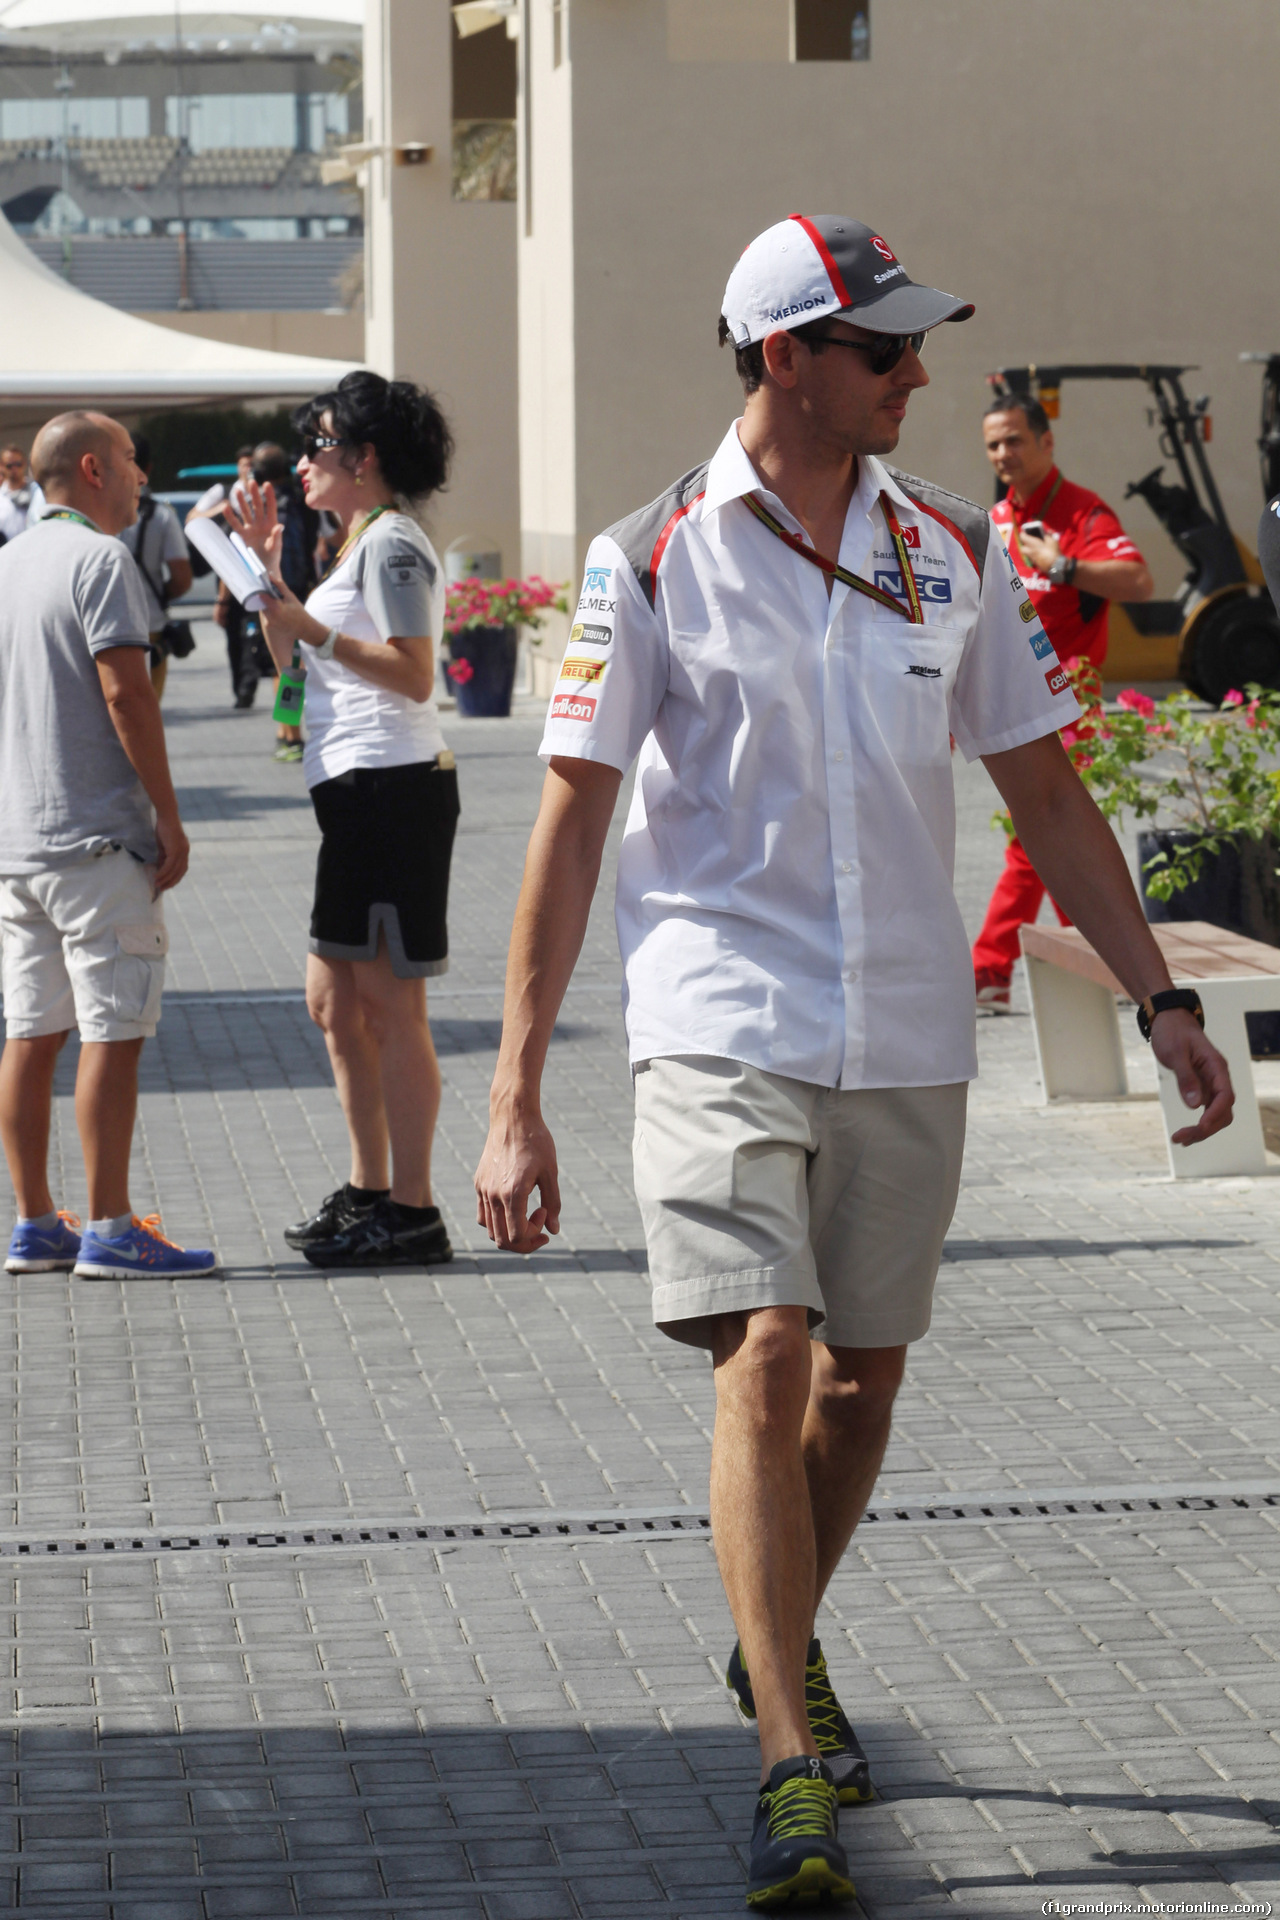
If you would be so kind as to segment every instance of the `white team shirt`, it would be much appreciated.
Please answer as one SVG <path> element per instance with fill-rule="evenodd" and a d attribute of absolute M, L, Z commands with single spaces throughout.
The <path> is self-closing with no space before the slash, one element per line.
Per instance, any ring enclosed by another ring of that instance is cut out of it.
<path fill-rule="evenodd" d="M 542 757 L 579 757 L 638 772 L 618 864 L 616 917 L 624 970 L 624 1006 L 632 1061 L 694 1053 L 727 1057 L 819 1085 L 845 1088 L 949 1084 L 977 1074 L 972 964 L 953 886 L 955 815 L 949 733 L 969 759 L 1013 748 L 1063 728 L 1080 712 L 1036 614 L 983 509 L 863 457 L 837 560 L 897 597 L 903 583 L 878 496 L 886 491 L 902 525 L 926 617 L 923 629 L 837 581 L 828 600 L 824 574 L 756 520 L 741 498 L 753 489 L 781 524 L 811 544 L 793 515 L 762 485 L 733 426 L 710 463 L 591 543 L 576 619 L 540 746 Z"/>
<path fill-rule="evenodd" d="M 376 642 L 430 635 L 438 654 L 445 614 L 445 588 L 438 558 L 422 527 L 407 512 L 384 512 L 362 536 L 344 561 L 307 597 L 306 610 L 330 628 L 352 638 Z M 434 696 L 423 702 L 375 686 L 336 659 L 319 659 L 312 648 L 301 649 L 306 670 L 304 775 L 309 788 L 354 768 L 412 764 L 436 758 L 445 747 Z"/>

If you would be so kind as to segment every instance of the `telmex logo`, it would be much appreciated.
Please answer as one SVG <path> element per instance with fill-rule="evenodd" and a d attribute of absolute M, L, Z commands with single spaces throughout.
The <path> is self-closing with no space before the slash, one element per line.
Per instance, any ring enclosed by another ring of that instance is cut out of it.
<path fill-rule="evenodd" d="M 575 694 L 558 695 L 553 701 L 550 710 L 550 718 L 563 718 L 583 722 L 587 722 L 593 718 L 596 706 L 596 698 Z"/>
<path fill-rule="evenodd" d="M 886 242 L 879 236 L 874 236 L 869 243 L 886 261 L 894 262 L 896 257 Z"/>
<path fill-rule="evenodd" d="M 1066 673 L 1060 666 L 1045 673 L 1046 683 L 1051 693 L 1056 695 L 1069 689 L 1069 681 Z"/>
<path fill-rule="evenodd" d="M 916 584 L 921 601 L 949 604 L 952 598 L 950 581 L 944 577 L 918 578 Z M 874 576 L 874 584 L 883 591 L 896 597 L 906 599 L 901 571 L 877 569 Z"/>
<path fill-rule="evenodd" d="M 595 660 L 587 658 L 566 657 L 562 665 L 559 678 L 563 681 L 578 681 L 589 683 L 598 681 L 603 677 L 607 664 L 606 660 Z"/>
<path fill-rule="evenodd" d="M 1029 598 L 1020 603 L 1019 616 L 1023 622 L 1028 624 L 1037 618 L 1035 607 Z"/>
<path fill-rule="evenodd" d="M 587 593 L 600 593 L 605 591 L 611 578 L 612 568 L 588 567 L 585 571 L 583 591 Z"/>

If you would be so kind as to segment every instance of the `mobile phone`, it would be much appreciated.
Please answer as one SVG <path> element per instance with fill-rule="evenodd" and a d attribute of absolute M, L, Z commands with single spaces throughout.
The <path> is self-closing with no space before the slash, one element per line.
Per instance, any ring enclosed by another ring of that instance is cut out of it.
<path fill-rule="evenodd" d="M 1020 531 L 1039 539 L 1047 538 L 1047 530 L 1042 520 L 1030 520 L 1022 523 Z"/>

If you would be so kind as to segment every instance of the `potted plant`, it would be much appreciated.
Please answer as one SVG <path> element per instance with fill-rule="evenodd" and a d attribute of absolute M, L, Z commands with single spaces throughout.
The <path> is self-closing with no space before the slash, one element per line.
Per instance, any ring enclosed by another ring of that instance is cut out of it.
<path fill-rule="evenodd" d="M 451 584 L 447 591 L 445 628 L 451 656 L 446 670 L 461 714 L 476 717 L 504 717 L 510 714 L 520 626 L 537 631 L 547 608 L 567 612 L 567 586 L 554 586 L 537 575 L 525 579 L 489 580 L 471 577 Z"/>

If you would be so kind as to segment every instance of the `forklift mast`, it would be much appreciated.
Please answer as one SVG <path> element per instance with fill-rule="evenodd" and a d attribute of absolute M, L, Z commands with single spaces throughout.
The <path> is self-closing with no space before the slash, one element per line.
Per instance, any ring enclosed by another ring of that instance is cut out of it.
<path fill-rule="evenodd" d="M 1269 501 L 1280 492 L 1280 354 L 1255 353 L 1240 354 L 1241 362 L 1261 364 L 1264 369 L 1263 376 L 1260 433 L 1258 443 L 1264 500 Z"/>
<path fill-rule="evenodd" d="M 987 376 L 995 394 L 1036 396 L 1052 419 L 1057 417 L 1060 384 L 1070 379 L 1143 381 L 1150 390 L 1160 427 L 1159 450 L 1177 466 L 1178 482 L 1165 482 L 1163 464 L 1127 487 L 1125 498 L 1142 497 L 1190 565 L 1177 599 L 1184 613 L 1222 588 L 1246 581 L 1247 577 L 1204 448 L 1209 433 L 1208 398 L 1190 403 L 1182 386 L 1182 375 L 1193 368 L 1147 364 L 1091 364 L 1079 365 L 1004 367 Z M 1275 449 L 1280 460 L 1280 435 Z"/>

